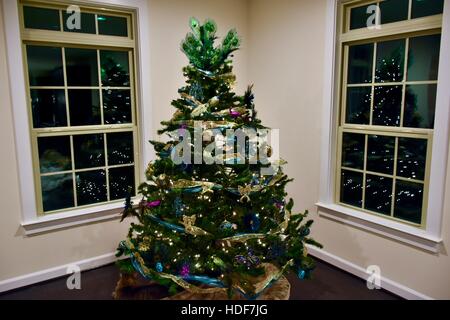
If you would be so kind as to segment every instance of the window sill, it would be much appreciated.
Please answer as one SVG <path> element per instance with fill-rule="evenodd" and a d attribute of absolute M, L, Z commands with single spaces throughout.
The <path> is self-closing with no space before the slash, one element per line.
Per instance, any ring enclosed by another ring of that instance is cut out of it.
<path fill-rule="evenodd" d="M 25 232 L 25 236 L 31 236 L 61 229 L 69 228 L 92 223 L 105 221 L 119 219 L 124 206 L 123 202 L 115 202 L 94 207 L 79 209 L 57 214 L 50 214 L 45 216 L 37 217 L 33 220 L 25 221 L 21 224 Z"/>
<path fill-rule="evenodd" d="M 424 230 L 400 223 L 372 215 L 360 212 L 356 210 L 335 204 L 331 204 L 319 202 L 315 204 L 318 207 L 320 216 L 365 230 L 417 247 L 421 249 L 435 253 L 438 253 L 440 250 L 442 239 L 431 234 Z"/>

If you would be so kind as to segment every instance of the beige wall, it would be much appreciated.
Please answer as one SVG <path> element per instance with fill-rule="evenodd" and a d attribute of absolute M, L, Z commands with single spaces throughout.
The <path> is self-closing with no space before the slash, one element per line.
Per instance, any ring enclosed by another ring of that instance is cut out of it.
<path fill-rule="evenodd" d="M 249 80 L 255 84 L 256 101 L 260 116 L 266 125 L 281 129 L 281 156 L 289 161 L 286 171 L 296 181 L 289 186 L 289 191 L 296 201 L 297 210 L 309 209 L 316 221 L 313 232 L 314 236 L 325 245 L 327 251 L 363 267 L 373 264 L 380 265 L 384 276 L 413 289 L 435 298 L 450 298 L 450 259 L 446 253 L 434 255 L 376 235 L 318 217 L 314 204 L 319 198 L 320 152 L 322 116 L 326 0 L 149 0 L 149 7 L 151 56 L 143 59 L 151 59 L 151 71 L 152 87 L 143 89 L 151 91 L 153 112 L 152 123 L 154 130 L 160 127 L 159 122 L 170 117 L 174 109 L 169 104 L 177 95 L 177 89 L 184 84 L 181 69 L 188 62 L 178 47 L 187 30 L 189 17 L 193 15 L 202 20 L 208 17 L 216 19 L 221 35 L 230 27 L 236 27 L 243 39 L 243 49 L 236 54 L 235 70 L 238 77 L 238 92 L 243 92 Z M 23 237 L 19 227 L 21 218 L 20 201 L 6 60 L 3 21 L 0 22 L 0 94 L 2 98 L 0 122 L 0 200 L 2 204 L 0 230 L 0 281 L 5 279 L 112 252 L 118 243 L 126 235 L 127 225 L 113 221 L 69 229 L 29 238 Z M 444 226 L 444 245 L 449 245 L 450 213 L 450 201 L 446 202 Z M 446 198 L 450 200 L 450 176 L 448 176 Z M 153 137 L 143 137 L 147 140 Z"/>
<path fill-rule="evenodd" d="M 281 156 L 288 161 L 287 173 L 296 180 L 289 187 L 290 194 L 296 201 L 297 210 L 310 209 L 316 222 L 313 228 L 313 236 L 325 246 L 325 250 L 364 268 L 373 264 L 380 266 L 383 276 L 434 298 L 450 298 L 450 259 L 445 249 L 443 253 L 436 255 L 345 225 L 319 217 L 314 205 L 319 198 L 320 153 L 323 95 L 323 78 L 326 0 L 250 0 L 249 14 L 250 29 L 249 79 L 255 82 L 256 103 L 264 122 L 281 131 Z M 445 216 L 443 226 L 444 247 L 448 247 L 450 243 L 449 233 L 450 227 L 450 173 L 447 177 Z"/>

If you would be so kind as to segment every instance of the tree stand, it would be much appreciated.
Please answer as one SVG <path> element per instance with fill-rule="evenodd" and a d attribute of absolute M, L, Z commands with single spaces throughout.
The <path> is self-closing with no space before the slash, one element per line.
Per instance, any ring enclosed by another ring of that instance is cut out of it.
<path fill-rule="evenodd" d="M 229 298 L 225 292 L 207 293 L 194 293 L 186 290 L 172 296 L 168 297 L 165 288 L 153 282 L 144 279 L 137 273 L 132 274 L 121 274 L 114 293 L 113 294 L 113 298 L 119 300 L 153 300 L 157 299 L 168 300 L 228 300 Z M 256 300 L 289 300 L 290 294 L 290 284 L 286 278 L 283 275 L 281 278 L 263 291 Z M 245 297 L 238 293 L 235 293 L 231 300 L 245 300 Z M 256 277 L 255 280 L 256 285 L 265 281 L 265 277 Z M 275 272 L 277 269 L 272 265 L 267 265 L 266 268 Z"/>

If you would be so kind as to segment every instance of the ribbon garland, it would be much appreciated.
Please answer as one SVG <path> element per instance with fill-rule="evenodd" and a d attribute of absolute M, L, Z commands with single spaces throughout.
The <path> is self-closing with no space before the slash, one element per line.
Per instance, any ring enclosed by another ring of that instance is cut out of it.
<path fill-rule="evenodd" d="M 153 279 L 152 275 L 156 275 L 162 278 L 169 279 L 184 289 L 193 293 L 208 294 L 221 292 L 226 293 L 227 289 L 223 282 L 218 279 L 202 275 L 192 275 L 184 277 L 174 275 L 162 272 L 158 273 L 146 267 L 143 259 L 139 253 L 134 250 L 135 248 L 131 241 L 127 240 L 120 243 L 120 247 L 131 251 L 131 261 L 134 268 L 141 276 L 148 280 L 152 280 Z M 251 295 L 247 293 L 239 286 L 233 286 L 233 289 L 240 293 L 246 298 L 250 300 L 256 299 L 268 288 L 282 276 L 287 268 L 293 264 L 293 260 L 289 260 L 277 273 L 272 273 L 266 280 L 256 287 L 255 293 Z M 211 286 L 213 288 L 201 288 L 188 282 L 189 281 L 194 281 Z"/>

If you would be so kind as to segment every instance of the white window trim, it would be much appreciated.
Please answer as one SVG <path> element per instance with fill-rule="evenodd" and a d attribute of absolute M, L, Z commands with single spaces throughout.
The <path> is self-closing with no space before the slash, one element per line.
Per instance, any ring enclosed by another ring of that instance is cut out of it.
<path fill-rule="evenodd" d="M 334 202 L 335 156 L 336 151 L 337 131 L 335 118 L 337 114 L 336 94 L 337 42 L 337 19 L 339 0 L 327 0 L 327 14 L 325 54 L 325 75 L 322 126 L 323 130 L 321 156 L 320 198 L 317 204 L 320 216 L 344 223 L 436 253 L 440 251 L 441 237 L 441 227 L 444 207 L 449 138 L 450 114 L 450 60 L 450 5 L 449 1 L 444 1 L 444 7 L 440 59 L 434 134 L 433 139 L 431 168 L 427 214 L 426 229 L 421 229 L 339 205 Z"/>
<path fill-rule="evenodd" d="M 72 210 L 61 213 L 38 217 L 35 199 L 35 189 L 33 181 L 33 166 L 29 123 L 28 118 L 26 95 L 25 74 L 23 67 L 21 38 L 19 19 L 18 4 L 16 0 L 2 0 L 3 8 L 10 90 L 12 100 L 13 116 L 21 198 L 22 226 L 26 235 L 32 235 L 53 230 L 89 223 L 119 218 L 123 203 L 110 203 L 92 207 Z M 140 156 L 141 178 L 144 179 L 145 165 L 154 158 L 151 147 L 147 142 L 147 137 L 151 137 L 152 130 L 150 121 L 152 114 L 150 91 L 146 88 L 151 88 L 150 65 L 150 27 L 148 17 L 148 5 L 146 0 L 98 0 L 94 1 L 77 1 L 78 3 L 108 5 L 120 8 L 136 10 L 136 28 L 137 48 L 136 52 L 138 64 L 137 76 L 139 80 L 137 86 L 137 93 L 139 100 L 137 110 L 140 114 L 140 140 L 142 152 Z"/>

